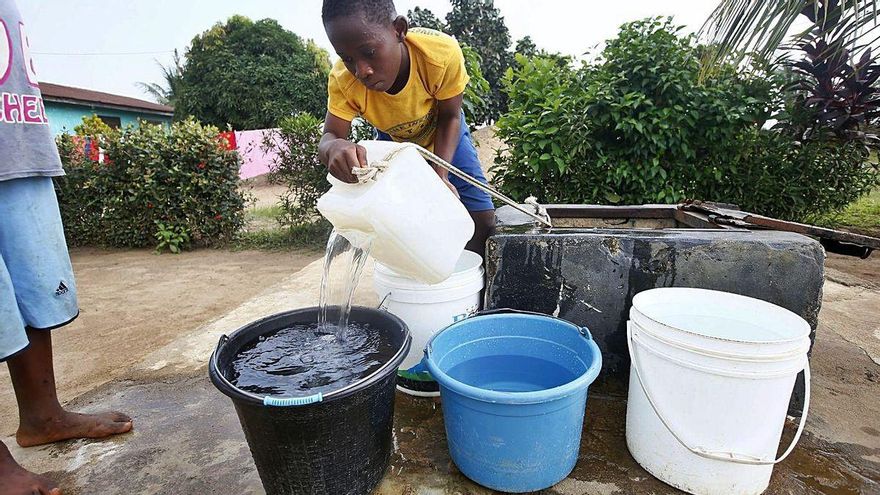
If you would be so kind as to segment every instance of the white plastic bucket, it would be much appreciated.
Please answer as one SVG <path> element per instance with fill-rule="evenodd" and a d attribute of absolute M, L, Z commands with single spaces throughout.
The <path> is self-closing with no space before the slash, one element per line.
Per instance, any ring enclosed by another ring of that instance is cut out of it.
<path fill-rule="evenodd" d="M 627 445 L 635 460 L 657 478 L 677 488 L 698 495 L 750 495 L 762 493 L 768 486 L 774 465 L 789 455 L 802 434 L 809 406 L 810 375 L 807 354 L 810 344 L 808 323 L 794 313 L 764 301 L 724 292 L 683 288 L 662 288 L 641 292 L 634 297 L 627 332 L 631 364 L 626 426 Z M 798 430 L 790 445 L 778 459 L 776 454 L 796 376 L 803 369 L 806 380 L 805 405 Z"/>
<path fill-rule="evenodd" d="M 412 340 L 410 351 L 399 368 L 399 375 L 405 377 L 428 376 L 427 371 L 422 367 L 421 362 L 425 346 L 434 333 L 477 312 L 480 305 L 479 295 L 484 286 L 482 259 L 478 254 L 465 250 L 459 258 L 452 275 L 442 282 L 435 284 L 426 284 L 399 274 L 380 263 L 376 263 L 373 279 L 374 288 L 380 301 L 380 307 L 401 318 L 410 329 Z"/>

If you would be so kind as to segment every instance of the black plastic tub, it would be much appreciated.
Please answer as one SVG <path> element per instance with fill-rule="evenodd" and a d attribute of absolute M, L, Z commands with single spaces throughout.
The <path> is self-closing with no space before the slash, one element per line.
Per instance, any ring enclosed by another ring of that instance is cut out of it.
<path fill-rule="evenodd" d="M 222 338 L 212 356 L 209 366 L 209 376 L 217 389 L 232 399 L 259 474 L 267 494 L 357 495 L 370 493 L 380 481 L 389 463 L 392 445 L 392 427 L 397 369 L 409 350 L 411 339 L 405 322 L 389 313 L 378 309 L 359 307 L 352 308 L 350 321 L 369 324 L 399 349 L 388 362 L 370 375 L 344 388 L 320 395 L 296 398 L 262 397 L 237 388 L 229 381 L 231 362 L 241 348 L 259 337 L 296 324 L 317 322 L 318 308 L 312 307 L 280 313 L 251 323 Z"/>

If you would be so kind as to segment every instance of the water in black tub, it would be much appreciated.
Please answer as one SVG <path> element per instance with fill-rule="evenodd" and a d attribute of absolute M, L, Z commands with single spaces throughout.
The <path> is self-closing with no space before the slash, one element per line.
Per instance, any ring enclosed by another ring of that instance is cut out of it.
<path fill-rule="evenodd" d="M 256 394 L 290 397 L 310 395 L 338 390 L 368 376 L 390 360 L 395 351 L 388 339 L 381 339 L 381 330 L 359 322 L 349 322 L 353 294 L 370 250 L 370 239 L 350 232 L 344 236 L 334 230 L 328 240 L 324 263 L 317 322 L 285 328 L 263 337 L 241 349 L 233 361 L 232 382 L 239 388 Z"/>
<path fill-rule="evenodd" d="M 353 322 L 348 325 L 345 339 L 336 338 L 335 332 L 326 333 L 318 328 L 318 323 L 298 325 L 283 329 L 263 337 L 241 349 L 234 359 L 232 365 L 232 383 L 240 389 L 260 395 L 270 395 L 290 397 L 309 395 L 337 390 L 368 376 L 390 360 L 397 350 L 388 339 L 381 339 L 381 330 L 364 323 Z"/>

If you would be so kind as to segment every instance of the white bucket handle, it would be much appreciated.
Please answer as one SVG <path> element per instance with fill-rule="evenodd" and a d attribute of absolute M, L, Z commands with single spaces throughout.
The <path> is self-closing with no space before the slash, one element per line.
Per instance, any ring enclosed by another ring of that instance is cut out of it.
<path fill-rule="evenodd" d="M 779 463 L 789 456 L 798 442 L 804 430 L 809 409 L 811 376 L 809 360 L 805 359 L 806 363 L 804 367 L 805 386 L 804 405 L 797 431 L 792 441 L 784 453 L 778 458 L 774 460 L 751 455 L 732 452 L 714 451 L 708 450 L 701 447 L 694 447 L 685 442 L 682 438 L 672 427 L 658 407 L 643 381 L 639 359 L 634 351 L 631 321 L 627 321 L 627 343 L 634 370 L 639 384 L 653 410 L 662 423 L 677 441 L 684 447 L 693 453 L 702 457 L 716 460 L 753 465 L 771 465 Z"/>

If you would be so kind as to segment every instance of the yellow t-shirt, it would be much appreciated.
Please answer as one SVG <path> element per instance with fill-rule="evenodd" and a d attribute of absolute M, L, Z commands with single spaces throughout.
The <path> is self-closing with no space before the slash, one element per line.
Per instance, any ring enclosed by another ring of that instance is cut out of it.
<path fill-rule="evenodd" d="M 390 135 L 394 141 L 416 143 L 429 149 L 433 148 L 438 116 L 438 101 L 455 97 L 463 92 L 469 80 L 465 69 L 462 51 L 455 39 L 441 32 L 425 28 L 411 28 L 404 39 L 410 54 L 410 74 L 405 87 L 395 95 L 369 90 L 352 74 L 347 70 L 341 60 L 336 63 L 330 73 L 328 87 L 328 110 L 333 116 L 350 121 L 359 115 L 378 129 Z"/>

